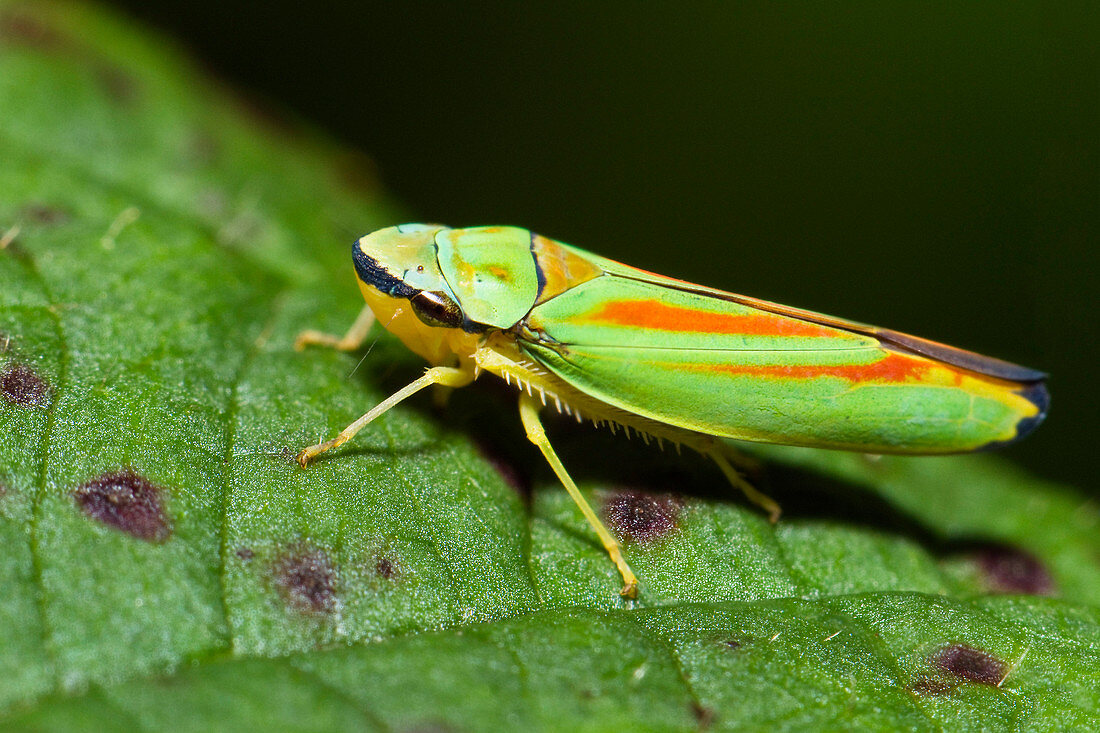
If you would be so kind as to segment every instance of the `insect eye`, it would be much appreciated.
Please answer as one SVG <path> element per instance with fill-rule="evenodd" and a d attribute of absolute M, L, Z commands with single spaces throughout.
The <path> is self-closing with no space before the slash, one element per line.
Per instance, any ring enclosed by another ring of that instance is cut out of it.
<path fill-rule="evenodd" d="M 421 321 L 430 326 L 456 328 L 462 326 L 463 318 L 459 305 L 446 294 L 440 291 L 421 291 L 410 299 L 413 311 Z"/>

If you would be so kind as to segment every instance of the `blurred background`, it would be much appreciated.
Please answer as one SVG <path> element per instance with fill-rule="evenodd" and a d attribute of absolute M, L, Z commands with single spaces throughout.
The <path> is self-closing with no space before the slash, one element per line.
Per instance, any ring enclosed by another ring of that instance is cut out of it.
<path fill-rule="evenodd" d="M 1046 425 L 1007 455 L 1038 473 L 1100 494 L 1097 292 L 1100 280 L 1100 11 L 1093 2 L 842 3 L 406 2 L 263 3 L 229 0 L 154 3 L 116 0 L 116 5 L 168 32 L 226 81 L 279 110 L 296 115 L 370 157 L 384 186 L 408 206 L 409 218 L 456 225 L 513 223 L 647 269 L 767 299 L 906 331 L 1050 371 L 1054 407 Z"/>

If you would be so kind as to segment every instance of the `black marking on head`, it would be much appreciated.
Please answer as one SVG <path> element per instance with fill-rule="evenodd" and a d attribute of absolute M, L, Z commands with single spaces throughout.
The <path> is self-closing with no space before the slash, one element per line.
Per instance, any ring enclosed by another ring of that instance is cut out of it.
<path fill-rule="evenodd" d="M 461 329 L 466 332 L 474 334 L 483 333 L 489 330 L 491 327 L 485 324 L 478 323 L 471 320 L 463 314 L 463 319 L 461 325 Z"/>
<path fill-rule="evenodd" d="M 359 241 L 355 240 L 352 250 L 354 267 L 360 280 L 380 291 L 393 297 L 409 299 L 416 295 L 419 291 L 388 272 L 376 260 L 365 253 L 359 245 Z"/>
<path fill-rule="evenodd" d="M 953 644 L 942 648 L 931 655 L 928 662 L 937 669 L 964 681 L 991 686 L 999 686 L 1004 679 L 1007 672 L 1007 664 L 985 651 L 963 644 Z"/>
<path fill-rule="evenodd" d="M 335 610 L 337 600 L 335 570 L 326 553 L 319 549 L 307 546 L 295 546 L 275 564 L 273 569 L 274 581 L 281 594 L 288 605 L 303 613 L 329 613 Z"/>
<path fill-rule="evenodd" d="M 622 539 L 642 543 L 648 543 L 664 538 L 676 529 L 678 517 L 682 504 L 680 500 L 668 495 L 659 495 L 633 490 L 623 490 L 615 493 L 605 502 L 604 513 L 608 524 Z"/>
<path fill-rule="evenodd" d="M 533 303 L 540 303 L 546 284 L 546 279 L 545 274 L 540 264 L 535 248 L 535 238 L 537 235 L 533 232 L 529 232 L 529 247 L 533 259 L 538 285 L 536 297 Z"/>
<path fill-rule="evenodd" d="M 1006 593 L 1018 593 L 1034 595 L 1053 595 L 1055 587 L 1052 577 L 1044 564 L 1035 556 L 1020 548 L 1009 545 L 993 544 L 983 548 L 976 553 L 975 559 L 987 584 L 993 592 Z"/>
<path fill-rule="evenodd" d="M 250 547 L 242 546 L 236 550 L 236 556 L 241 560 L 246 562 L 252 560 L 254 557 L 254 551 Z"/>
<path fill-rule="evenodd" d="M 44 406 L 48 404 L 50 397 L 50 389 L 48 385 L 35 371 L 25 364 L 17 362 L 8 365 L 0 375 L 0 393 L 8 403 L 25 408 Z"/>
<path fill-rule="evenodd" d="M 76 504 L 87 516 L 139 539 L 151 542 L 162 542 L 168 539 L 171 533 L 171 526 L 161 500 L 162 490 L 134 470 L 128 468 L 103 474 L 78 488 L 72 493 Z"/>

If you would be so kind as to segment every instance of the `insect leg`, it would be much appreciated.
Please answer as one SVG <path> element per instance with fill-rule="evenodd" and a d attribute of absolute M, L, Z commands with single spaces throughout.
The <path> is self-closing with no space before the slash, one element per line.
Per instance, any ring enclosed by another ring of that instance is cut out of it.
<path fill-rule="evenodd" d="M 443 385 L 449 387 L 459 387 L 467 385 L 473 381 L 474 375 L 472 366 L 468 368 L 440 367 L 429 368 L 424 375 L 392 395 L 342 430 L 334 439 L 305 448 L 297 455 L 297 462 L 304 467 L 319 454 L 343 444 L 373 420 L 413 394 L 433 384 Z"/>
<path fill-rule="evenodd" d="M 754 487 L 745 479 L 733 467 L 720 447 L 716 446 L 708 450 L 702 451 L 715 462 L 733 486 L 741 490 L 749 500 L 767 512 L 771 523 L 776 523 L 781 515 L 781 509 L 778 503 L 768 496 Z"/>
<path fill-rule="evenodd" d="M 771 498 L 751 485 L 739 472 L 733 464 L 745 469 L 755 469 L 759 465 L 753 458 L 743 455 L 732 447 L 712 437 L 685 431 L 670 439 L 687 446 L 714 461 L 733 487 L 737 488 L 752 502 L 767 512 L 772 523 L 778 522 L 781 512 L 780 505 Z"/>
<path fill-rule="evenodd" d="M 623 557 L 620 544 L 603 524 L 580 492 L 575 483 L 567 472 L 547 438 L 539 417 L 542 406 L 538 398 L 521 392 L 519 403 L 520 414 L 528 439 L 538 447 L 595 532 L 618 569 L 624 581 L 624 586 L 619 593 L 624 597 L 635 598 L 637 594 L 637 578 Z"/>
<path fill-rule="evenodd" d="M 331 347 L 343 351 L 352 351 L 358 348 L 365 339 L 375 320 L 374 314 L 369 306 L 365 305 L 349 329 L 342 337 L 314 330 L 305 330 L 299 333 L 294 344 L 295 350 L 302 351 L 308 345 L 319 345 Z"/>

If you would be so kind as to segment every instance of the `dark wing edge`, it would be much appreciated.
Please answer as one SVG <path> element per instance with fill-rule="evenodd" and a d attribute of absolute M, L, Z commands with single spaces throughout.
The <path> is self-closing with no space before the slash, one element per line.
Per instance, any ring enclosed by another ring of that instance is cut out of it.
<path fill-rule="evenodd" d="M 872 337 L 880 341 L 885 347 L 920 355 L 990 377 L 1027 384 L 1042 382 L 1048 377 L 1046 373 L 999 359 L 945 344 L 904 333 L 737 294 L 656 276 L 656 282 L 663 286 L 703 296 L 725 300 L 787 317 Z M 638 277 L 619 271 L 616 276 L 650 282 L 655 280 L 645 277 L 651 273 L 640 272 Z"/>

